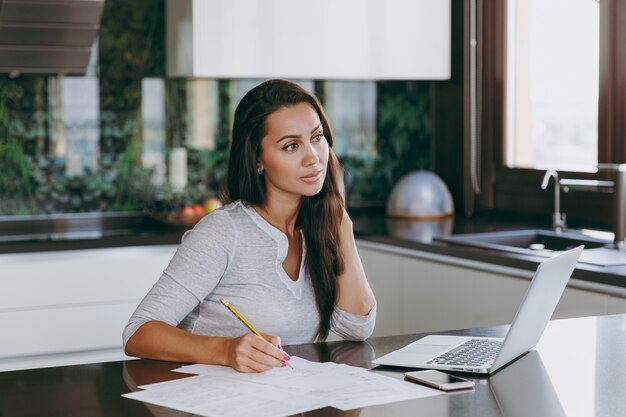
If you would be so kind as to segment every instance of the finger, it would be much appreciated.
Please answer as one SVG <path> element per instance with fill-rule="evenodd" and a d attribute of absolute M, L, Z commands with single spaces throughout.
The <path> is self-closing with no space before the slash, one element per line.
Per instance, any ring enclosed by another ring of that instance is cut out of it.
<path fill-rule="evenodd" d="M 263 340 L 258 341 L 263 343 L 257 343 L 253 344 L 253 347 L 262 352 L 282 362 L 290 360 L 292 358 L 288 354 L 279 349 L 271 342 Z"/>
<path fill-rule="evenodd" d="M 248 366 L 243 366 L 238 369 L 239 372 L 246 373 L 258 373 L 266 371 L 273 368 L 269 367 L 264 367 L 256 365 L 252 363 Z"/>
<path fill-rule="evenodd" d="M 246 361 L 246 358 L 250 358 L 250 360 L 261 364 L 265 366 L 274 367 L 282 366 L 285 354 L 279 350 L 274 346 L 262 338 L 251 334 L 242 337 L 241 342 L 236 349 L 238 355 L 239 361 Z M 243 362 L 241 363 L 250 366 L 251 363 Z"/>
<path fill-rule="evenodd" d="M 281 343 L 281 338 L 277 336 L 272 335 L 263 333 L 262 335 L 266 341 L 277 348 L 280 352 L 280 356 L 279 359 L 284 360 L 286 360 L 282 357 L 284 356 L 284 352 Z"/>
<path fill-rule="evenodd" d="M 266 355 L 261 354 L 259 352 L 255 352 L 254 354 L 248 357 L 244 365 L 249 368 L 254 372 L 263 372 L 282 365 L 280 362 Z M 272 363 L 268 363 L 268 357 L 270 362 Z M 262 357 L 259 357 L 260 354 Z"/>
<path fill-rule="evenodd" d="M 263 333 L 263 337 L 270 343 L 275 346 L 280 350 L 282 351 L 283 350 L 281 344 L 281 339 L 280 337 L 267 334 Z"/>
<path fill-rule="evenodd" d="M 262 350 L 254 349 L 252 353 L 248 356 L 253 360 L 258 363 L 268 366 L 273 367 L 280 367 L 285 360 L 282 356 L 278 358 Z M 276 348 L 270 345 L 273 349 L 277 350 Z"/>
<path fill-rule="evenodd" d="M 281 344 L 282 342 L 281 343 L 281 339 L 280 337 L 276 337 L 276 345 L 279 350 L 284 351 L 284 350 Z"/>
<path fill-rule="evenodd" d="M 244 373 L 259 373 L 256 370 L 248 366 L 240 366 L 238 368 L 234 368 L 239 372 Z"/>
<path fill-rule="evenodd" d="M 274 358 L 261 352 L 249 345 L 238 346 L 234 363 L 233 368 L 240 372 L 261 372 L 281 365 L 281 362 Z"/>

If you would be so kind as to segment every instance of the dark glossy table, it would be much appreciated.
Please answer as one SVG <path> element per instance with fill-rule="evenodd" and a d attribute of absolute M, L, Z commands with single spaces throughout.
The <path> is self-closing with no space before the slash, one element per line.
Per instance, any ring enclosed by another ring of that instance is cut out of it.
<path fill-rule="evenodd" d="M 330 408 L 309 412 L 307 416 L 477 416 L 483 417 L 498 416 L 626 416 L 626 315 L 617 315 L 552 321 L 537 348 L 490 377 L 472 378 L 476 383 L 475 390 L 371 407 L 344 412 Z M 170 371 L 181 364 L 146 360 L 124 361 L 0 373 L 0 417 L 45 416 L 182 416 L 188 414 L 123 398 L 121 394 L 136 390 L 139 385 L 187 377 Z M 375 357 L 385 354 L 421 337 L 421 335 L 398 336 L 375 338 L 363 343 L 337 342 L 289 346 L 284 349 L 291 354 L 318 361 L 329 361 L 370 368 Z M 503 336 L 506 326 L 489 328 L 463 330 L 462 334 L 492 336 Z M 379 367 L 375 371 L 400 378 L 402 369 Z"/>

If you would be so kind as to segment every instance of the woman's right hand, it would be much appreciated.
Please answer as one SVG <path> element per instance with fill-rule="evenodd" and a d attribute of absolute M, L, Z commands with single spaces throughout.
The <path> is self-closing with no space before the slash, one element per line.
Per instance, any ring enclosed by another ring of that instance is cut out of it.
<path fill-rule="evenodd" d="M 292 358 L 279 348 L 280 344 L 280 338 L 271 335 L 263 334 L 265 340 L 252 333 L 248 333 L 240 337 L 230 339 L 227 346 L 228 364 L 234 369 L 240 372 L 249 373 L 261 372 L 266 371 L 274 367 L 286 367 L 285 362 Z"/>

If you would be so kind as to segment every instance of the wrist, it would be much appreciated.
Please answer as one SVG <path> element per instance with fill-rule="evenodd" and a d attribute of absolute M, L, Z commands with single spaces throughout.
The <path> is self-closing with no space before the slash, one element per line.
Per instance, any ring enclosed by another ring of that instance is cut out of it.
<path fill-rule="evenodd" d="M 226 337 L 218 337 L 217 340 L 217 346 L 214 347 L 215 351 L 217 354 L 216 362 L 220 365 L 225 366 L 230 366 L 230 356 L 232 349 L 232 343 L 233 339 Z"/>
<path fill-rule="evenodd" d="M 232 339 L 227 337 L 205 336 L 203 341 L 200 345 L 200 349 L 195 362 L 197 363 L 212 364 L 226 366 L 230 366 L 230 361 L 231 343 Z"/>

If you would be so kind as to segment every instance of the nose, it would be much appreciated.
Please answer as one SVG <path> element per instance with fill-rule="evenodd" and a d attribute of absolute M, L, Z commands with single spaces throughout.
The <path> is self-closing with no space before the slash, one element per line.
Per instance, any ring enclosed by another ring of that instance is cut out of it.
<path fill-rule="evenodd" d="M 303 164 L 306 166 L 309 166 L 317 164 L 319 162 L 319 158 L 318 151 L 313 145 L 314 144 L 309 144 L 306 148 L 306 153 L 303 160 Z"/>

